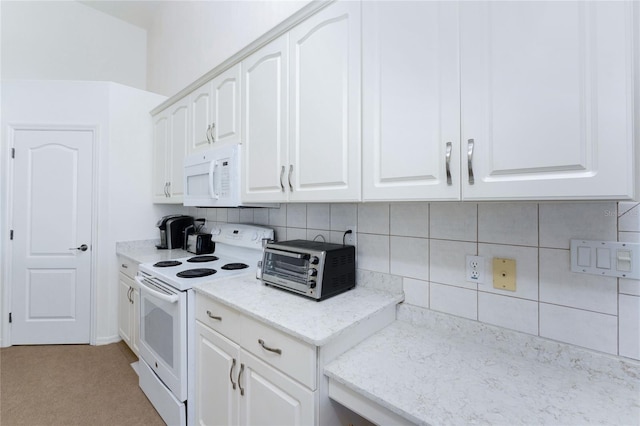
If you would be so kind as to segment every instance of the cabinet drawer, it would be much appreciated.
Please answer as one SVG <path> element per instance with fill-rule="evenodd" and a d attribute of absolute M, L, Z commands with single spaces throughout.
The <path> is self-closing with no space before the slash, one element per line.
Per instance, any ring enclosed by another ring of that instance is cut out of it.
<path fill-rule="evenodd" d="M 132 261 L 123 257 L 118 257 L 119 271 L 125 275 L 133 279 L 136 275 L 138 270 L 138 263 Z"/>
<path fill-rule="evenodd" d="M 238 336 L 236 341 L 244 348 L 265 362 L 271 365 L 298 381 L 312 390 L 316 390 L 316 347 L 301 341 L 289 335 L 260 322 L 247 317 L 243 317 L 242 328 L 242 333 Z"/>
<path fill-rule="evenodd" d="M 234 341 L 238 342 L 238 336 L 242 331 L 242 327 L 241 323 L 242 319 L 239 313 L 223 304 L 216 301 L 205 296 L 196 295 L 196 319 L 228 338 Z"/>

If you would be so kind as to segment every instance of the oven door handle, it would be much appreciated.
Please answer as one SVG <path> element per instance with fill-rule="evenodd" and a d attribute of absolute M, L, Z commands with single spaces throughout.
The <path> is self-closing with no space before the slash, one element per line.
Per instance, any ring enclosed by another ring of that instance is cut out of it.
<path fill-rule="evenodd" d="M 265 248 L 263 252 L 270 253 L 298 259 L 302 259 L 306 260 L 310 258 L 310 255 L 305 253 L 305 254 L 296 253 L 275 249 L 269 248 Z"/>
<path fill-rule="evenodd" d="M 175 294 L 165 294 L 158 291 L 148 286 L 144 282 L 140 277 L 136 276 L 135 279 L 138 284 L 155 297 L 164 301 L 171 303 L 176 303 L 179 299 L 179 295 Z"/>

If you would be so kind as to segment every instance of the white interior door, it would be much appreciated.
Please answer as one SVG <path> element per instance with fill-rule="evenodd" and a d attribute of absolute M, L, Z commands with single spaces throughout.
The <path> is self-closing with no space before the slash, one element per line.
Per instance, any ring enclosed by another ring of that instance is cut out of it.
<path fill-rule="evenodd" d="M 45 344 L 90 343 L 91 254 L 93 153 L 94 131 L 90 129 L 63 130 L 59 129 L 14 129 L 13 144 L 15 150 L 13 186 L 12 227 L 14 234 L 12 245 L 12 344 Z M 87 250 L 76 249 L 85 245 Z"/>

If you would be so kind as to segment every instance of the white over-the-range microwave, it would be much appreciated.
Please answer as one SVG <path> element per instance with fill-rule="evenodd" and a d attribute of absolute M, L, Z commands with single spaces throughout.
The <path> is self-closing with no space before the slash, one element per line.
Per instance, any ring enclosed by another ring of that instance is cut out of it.
<path fill-rule="evenodd" d="M 227 144 L 186 156 L 184 163 L 184 193 L 183 204 L 187 206 L 208 207 L 230 207 L 253 206 L 265 207 L 272 205 L 260 204 L 242 204 L 241 199 L 241 144 Z"/>

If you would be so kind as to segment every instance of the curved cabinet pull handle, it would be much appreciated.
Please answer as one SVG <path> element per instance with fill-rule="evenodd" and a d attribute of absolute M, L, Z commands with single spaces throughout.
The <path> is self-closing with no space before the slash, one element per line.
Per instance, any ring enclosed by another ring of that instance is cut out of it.
<path fill-rule="evenodd" d="M 206 131 L 206 138 L 208 143 L 211 143 L 210 135 L 211 125 L 209 124 Z"/>
<path fill-rule="evenodd" d="M 168 182 L 167 187 L 167 197 L 171 197 L 171 182 Z"/>
<path fill-rule="evenodd" d="M 294 192 L 291 180 L 292 175 L 293 171 L 293 166 L 291 163 L 289 170 L 288 177 L 288 181 L 290 192 Z"/>
<path fill-rule="evenodd" d="M 283 178 L 285 171 L 285 166 L 282 166 L 281 169 L 280 176 L 280 180 L 281 192 L 285 193 L 285 188 L 283 184 Z"/>
<path fill-rule="evenodd" d="M 447 185 L 452 185 L 452 181 L 450 165 L 451 159 L 452 147 L 452 143 L 447 141 L 446 146 L 446 154 L 445 158 L 446 164 L 446 175 Z"/>
<path fill-rule="evenodd" d="M 473 163 L 474 143 L 474 139 L 469 139 L 468 142 L 468 149 L 467 153 L 468 157 L 468 183 L 472 186 L 475 182 L 473 171 Z"/>
<path fill-rule="evenodd" d="M 283 354 L 281 349 L 267 347 L 262 339 L 258 339 L 258 343 L 262 346 L 262 348 L 268 351 L 273 352 L 279 355 Z"/>
<path fill-rule="evenodd" d="M 234 358 L 232 362 L 232 365 L 230 369 L 229 377 L 232 384 L 232 387 L 234 391 L 236 388 L 236 384 L 233 380 L 233 371 L 236 365 L 236 359 Z"/>
<path fill-rule="evenodd" d="M 220 316 L 215 316 L 210 312 L 212 311 L 207 310 L 206 312 L 209 317 L 210 318 L 215 320 L 222 321 L 222 317 Z"/>
<path fill-rule="evenodd" d="M 242 396 L 244 395 L 244 389 L 241 385 L 241 379 L 244 369 L 244 365 L 245 364 L 241 363 L 240 371 L 239 371 L 237 383 L 240 390 L 241 397 Z"/>
<path fill-rule="evenodd" d="M 215 123 L 212 123 L 210 129 L 211 143 L 214 143 L 215 141 L 215 132 L 214 134 L 215 128 Z"/>
<path fill-rule="evenodd" d="M 165 182 L 164 189 L 164 193 L 165 197 L 168 197 L 167 187 L 168 183 L 169 182 Z"/>

